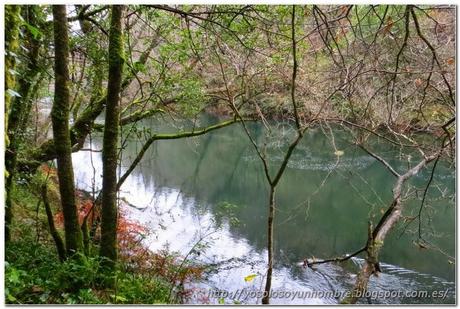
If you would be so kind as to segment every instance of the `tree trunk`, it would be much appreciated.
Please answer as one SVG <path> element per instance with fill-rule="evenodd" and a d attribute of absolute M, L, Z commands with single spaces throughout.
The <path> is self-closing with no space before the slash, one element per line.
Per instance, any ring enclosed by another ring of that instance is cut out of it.
<path fill-rule="evenodd" d="M 8 117 L 10 110 L 10 104 L 12 97 L 11 93 L 6 92 L 9 90 L 14 90 L 15 86 L 15 76 L 11 73 L 15 69 L 16 59 L 15 54 L 19 46 L 18 38 L 19 36 L 20 14 L 20 6 L 14 5 L 5 5 L 5 47 L 6 51 L 5 60 L 5 132 L 8 132 Z M 5 187 L 6 191 L 5 210 L 5 242 L 8 243 L 11 238 L 10 228 L 12 223 L 13 218 L 11 194 L 13 189 L 13 173 L 11 172 L 13 168 L 8 164 L 7 159 L 10 155 L 8 149 L 5 153 L 6 172 Z M 5 146 L 9 147 L 9 138 L 10 134 L 6 133 L 5 136 Z"/>
<path fill-rule="evenodd" d="M 17 152 L 19 147 L 22 142 L 23 137 L 26 126 L 24 124 L 27 120 L 26 115 L 28 115 L 31 107 L 30 92 L 33 83 L 39 71 L 38 66 L 38 53 L 40 45 L 39 41 L 33 37 L 34 36 L 28 31 L 25 36 L 26 40 L 25 45 L 27 49 L 26 57 L 27 67 L 22 77 L 19 81 L 18 96 L 8 103 L 10 107 L 9 117 L 6 117 L 7 125 L 7 135 L 9 142 L 6 148 L 5 159 L 5 167 L 8 174 L 6 181 L 6 204 L 7 208 L 6 213 L 6 227 L 8 231 L 6 234 L 7 241 L 9 241 L 10 233 L 8 228 L 11 222 L 13 216 L 12 211 L 11 193 L 14 189 L 14 178 L 16 173 L 17 157 Z M 25 11 L 25 18 L 29 24 L 36 25 L 36 14 L 37 6 L 29 5 Z M 11 88 L 11 85 L 6 86 Z"/>
<path fill-rule="evenodd" d="M 302 128 L 296 102 L 296 82 L 298 66 L 297 59 L 297 47 L 295 29 L 296 6 L 293 4 L 291 15 L 291 34 L 293 66 L 291 84 L 291 102 L 293 107 L 295 120 L 297 131 L 297 137 L 290 145 L 286 152 L 283 161 L 272 181 L 266 169 L 266 173 L 267 179 L 270 184 L 270 196 L 268 222 L 268 241 L 267 245 L 268 253 L 268 265 L 265 290 L 262 300 L 262 304 L 270 304 L 270 297 L 272 276 L 274 260 L 274 220 L 276 203 L 275 202 L 275 190 L 286 168 L 292 154 L 303 136 L 304 129 Z"/>
<path fill-rule="evenodd" d="M 12 94 L 7 91 L 15 89 L 15 75 L 13 74 L 16 64 L 16 53 L 19 48 L 19 38 L 20 16 L 21 7 L 17 5 L 5 5 L 5 52 L 6 50 L 5 59 L 5 126 L 5 132 L 8 132 L 8 117 L 10 110 L 10 103 L 12 98 Z M 7 134 L 6 137 L 5 143 L 8 147 L 9 140 Z"/>
<path fill-rule="evenodd" d="M 105 262 L 106 270 L 110 271 L 114 269 L 117 259 L 117 201 L 116 197 L 117 191 L 117 165 L 119 122 L 120 115 L 119 106 L 121 83 L 123 64 L 123 51 L 122 22 L 123 6 L 112 5 L 111 21 L 109 37 L 109 71 L 105 123 L 103 141 L 103 156 L 102 154 L 103 168 L 102 205 L 101 240 L 100 255 L 106 258 Z"/>
<path fill-rule="evenodd" d="M 61 237 L 55 226 L 54 222 L 54 218 L 48 198 L 47 191 L 47 186 L 45 183 L 42 187 L 42 189 L 41 193 L 43 202 L 45 207 L 45 211 L 47 216 L 48 225 L 49 227 L 50 233 L 55 243 L 58 255 L 61 262 L 65 260 L 66 255 L 64 242 L 63 242 Z"/>
<path fill-rule="evenodd" d="M 379 158 L 384 165 L 393 173 L 397 175 L 397 180 L 393 188 L 393 200 L 391 204 L 380 220 L 375 229 L 369 223 L 368 239 L 366 249 L 367 254 L 363 265 L 358 275 L 353 289 L 349 295 L 340 302 L 343 304 L 355 304 L 364 294 L 367 290 L 370 277 L 377 274 L 380 270 L 379 263 L 379 254 L 383 246 L 386 237 L 400 219 L 403 208 L 401 197 L 401 193 L 405 182 L 415 175 L 429 163 L 437 158 L 440 152 L 436 154 L 426 157 L 415 166 L 408 170 L 403 175 L 399 175 L 387 162 L 366 150 L 369 153 L 375 158 Z"/>
<path fill-rule="evenodd" d="M 270 194 L 269 207 L 268 224 L 267 222 L 268 230 L 268 241 L 267 245 L 268 253 L 268 265 L 266 281 L 264 296 L 262 299 L 262 304 L 269 304 L 272 277 L 274 257 L 273 258 L 274 250 L 274 232 L 273 227 L 275 211 L 275 186 L 270 186 Z"/>
<path fill-rule="evenodd" d="M 66 5 L 53 5 L 54 34 L 55 54 L 55 86 L 54 101 L 51 113 L 53 132 L 54 145 L 57 156 L 57 167 L 59 182 L 59 187 L 64 218 L 65 238 L 67 254 L 71 255 L 77 252 L 81 252 L 83 248 L 82 237 L 81 231 L 78 220 L 75 197 L 74 179 L 71 152 L 72 154 L 69 127 L 69 104 L 70 104 L 68 83 L 69 79 L 68 60 L 69 51 L 66 9 Z"/>

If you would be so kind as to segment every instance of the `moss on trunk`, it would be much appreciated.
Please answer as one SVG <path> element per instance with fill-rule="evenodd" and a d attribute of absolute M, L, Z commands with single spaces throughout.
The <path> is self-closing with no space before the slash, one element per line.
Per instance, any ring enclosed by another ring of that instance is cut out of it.
<path fill-rule="evenodd" d="M 5 51 L 6 49 L 5 61 L 5 131 L 8 132 L 8 115 L 10 111 L 10 103 L 12 99 L 12 94 L 10 90 L 14 91 L 16 82 L 14 71 L 16 64 L 16 53 L 19 47 L 19 40 L 20 14 L 21 8 L 17 5 L 5 5 Z M 8 135 L 5 135 L 6 141 L 6 145 L 8 145 Z"/>
<path fill-rule="evenodd" d="M 123 66 L 123 46 L 122 23 L 123 6 L 114 5 L 112 8 L 109 41 L 109 73 L 107 89 L 107 95 L 105 123 L 103 141 L 103 153 L 102 157 L 103 165 L 102 209 L 101 236 L 100 256 L 107 258 L 106 267 L 109 272 L 114 269 L 117 259 L 117 202 L 116 198 L 117 190 L 117 174 L 118 142 L 120 109 L 119 105 Z"/>
<path fill-rule="evenodd" d="M 70 255 L 83 250 L 82 235 L 78 220 L 75 196 L 74 179 L 71 152 L 72 154 L 69 126 L 69 108 L 70 102 L 68 82 L 69 81 L 68 58 L 69 51 L 66 6 L 62 5 L 55 5 L 53 8 L 54 32 L 55 56 L 55 86 L 54 101 L 51 113 L 53 128 L 54 149 L 56 150 L 60 194 L 64 218 L 65 238 L 67 254 Z"/>
<path fill-rule="evenodd" d="M 38 55 L 40 43 L 30 32 L 26 32 L 24 36 L 25 41 L 24 44 L 27 49 L 25 56 L 27 65 L 18 82 L 18 91 L 19 96 L 14 97 L 8 104 L 10 105 L 9 117 L 7 117 L 7 126 L 8 130 L 6 135 L 9 141 L 5 155 L 5 166 L 7 173 L 6 185 L 7 195 L 6 206 L 7 204 L 7 222 L 6 226 L 10 225 L 13 216 L 12 211 L 12 205 L 9 192 L 13 190 L 15 173 L 16 175 L 17 155 L 18 149 L 22 142 L 23 136 L 26 129 L 25 123 L 31 107 L 30 93 L 33 85 L 39 72 L 38 63 Z M 22 10 L 24 13 L 24 19 L 31 25 L 36 25 L 36 20 L 37 6 L 31 5 Z M 7 238 L 9 241 L 10 236 L 8 231 Z"/>
<path fill-rule="evenodd" d="M 41 196 L 42 194 L 42 199 L 44 204 L 50 233 L 55 243 L 56 248 L 59 258 L 61 262 L 65 260 L 66 255 L 64 242 L 63 241 L 58 231 L 55 226 L 54 221 L 54 217 L 49 203 L 47 186 L 45 183 L 42 187 Z"/>
<path fill-rule="evenodd" d="M 5 48 L 6 52 L 5 59 L 5 133 L 5 146 L 9 147 L 10 143 L 9 136 L 11 136 L 8 131 L 8 116 L 10 112 L 10 105 L 12 98 L 11 91 L 7 92 L 14 89 L 16 85 L 15 76 L 13 73 L 16 65 L 16 55 L 19 45 L 18 37 L 19 39 L 20 13 L 20 6 L 14 5 L 5 5 Z M 5 242 L 9 242 L 11 238 L 10 226 L 11 226 L 13 219 L 13 213 L 12 208 L 11 195 L 13 184 L 13 173 L 14 167 L 12 164 L 8 164 L 8 157 L 11 157 L 12 152 L 8 150 L 5 152 L 6 162 L 5 185 L 6 189 L 5 212 Z"/>

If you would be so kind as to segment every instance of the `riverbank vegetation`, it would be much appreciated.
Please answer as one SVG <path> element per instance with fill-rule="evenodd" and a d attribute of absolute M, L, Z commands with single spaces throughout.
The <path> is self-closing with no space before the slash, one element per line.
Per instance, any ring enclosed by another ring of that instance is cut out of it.
<path fill-rule="evenodd" d="M 105 287 L 106 278 L 98 275 L 104 264 L 98 253 L 97 247 L 92 243 L 85 247 L 84 253 L 74 259 L 66 259 L 62 241 L 64 216 L 60 208 L 60 196 L 58 188 L 56 170 L 44 165 L 33 177 L 16 186 L 12 196 L 12 202 L 15 207 L 16 221 L 11 227 L 11 235 L 13 239 L 6 248 L 5 277 L 5 294 L 6 302 L 12 304 L 44 304 L 48 303 L 69 304 L 135 304 L 180 303 L 187 291 L 183 290 L 184 281 L 200 279 L 202 267 L 187 260 L 183 260 L 177 255 L 165 251 L 152 253 L 139 242 L 149 231 L 144 227 L 122 215 L 118 219 L 117 237 L 120 254 L 119 265 L 109 278 L 115 278 L 113 285 L 109 288 Z M 86 192 L 77 191 L 76 195 L 79 223 L 82 224 L 86 214 L 92 208 L 93 202 Z"/>
<path fill-rule="evenodd" d="M 369 231 L 362 231 L 367 239 L 360 248 L 349 248 L 350 254 L 320 259 L 305 257 L 304 265 L 308 267 L 328 263 L 341 263 L 359 255 L 364 258 L 350 297 L 339 301 L 356 304 L 372 277 L 380 272 L 379 255 L 387 236 L 402 222 L 416 226 L 415 242 L 427 249 L 439 249 L 424 236 L 430 231 L 423 223 L 429 190 L 439 162 L 447 162 L 455 169 L 456 108 L 455 69 L 455 6 L 377 5 L 219 5 L 207 6 L 185 5 L 5 5 L 5 193 L 5 295 L 7 303 L 177 303 L 185 293 L 184 282 L 201 278 L 202 265 L 189 261 L 187 253 L 151 252 L 142 241 L 143 228 L 120 213 L 120 189 L 152 145 L 170 140 L 189 139 L 230 126 L 239 126 L 248 140 L 264 174 L 268 188 L 266 217 L 267 265 L 262 303 L 269 304 L 276 261 L 276 213 L 284 208 L 276 193 L 296 149 L 311 128 L 321 128 L 330 139 L 337 165 L 345 153 L 336 143 L 331 125 L 349 134 L 351 145 L 365 152 L 394 178 L 391 195 L 380 215 L 367 218 Z M 94 175 L 91 193 L 76 189 L 72 154 L 84 151 L 102 153 L 101 189 L 97 189 Z M 273 124 L 278 120 L 293 126 L 286 145 L 280 152 L 281 160 L 275 164 L 267 150 L 267 142 L 274 137 Z M 374 146 L 375 140 L 385 141 L 400 151 L 400 158 L 408 162 L 404 169 L 398 167 Z M 129 164 L 120 166 L 126 145 L 132 139 L 142 144 Z M 157 132 L 141 125 L 146 119 L 168 121 L 175 130 Z M 424 169 L 430 169 L 431 176 L 422 187 L 413 186 L 410 179 Z M 406 214 L 406 200 L 420 196 L 421 200 L 417 213 Z M 265 127 L 261 136 L 255 136 L 250 127 L 256 121 Z M 103 136 L 102 149 L 92 149 L 94 136 Z M 216 122 L 210 124 L 200 121 L 203 114 L 216 115 Z M 183 119 L 193 125 L 184 127 Z M 318 186 L 319 190 L 332 172 Z"/>

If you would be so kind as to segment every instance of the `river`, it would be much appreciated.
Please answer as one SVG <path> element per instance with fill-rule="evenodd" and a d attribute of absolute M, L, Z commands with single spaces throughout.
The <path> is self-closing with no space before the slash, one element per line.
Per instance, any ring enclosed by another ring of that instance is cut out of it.
<path fill-rule="evenodd" d="M 188 303 L 235 303 L 234 297 L 220 298 L 226 294 L 208 294 L 209 289 L 235 293 L 239 289 L 238 303 L 261 303 L 255 292 L 263 287 L 266 268 L 266 225 L 268 209 L 268 188 L 261 163 L 240 125 L 236 124 L 201 136 L 187 139 L 157 141 L 149 149 L 140 163 L 123 185 L 120 195 L 137 207 L 125 207 L 126 214 L 149 228 L 152 233 L 143 243 L 154 251 L 163 248 L 175 251 L 212 266 L 202 282 L 191 283 L 188 287 L 195 291 Z M 350 137 L 346 130 L 325 128 L 310 128 L 296 149 L 277 190 L 277 207 L 275 225 L 275 250 L 276 262 L 273 279 L 273 291 L 309 291 L 310 295 L 278 295 L 270 301 L 275 304 L 336 304 L 341 293 L 352 288 L 361 259 L 355 258 L 341 264 L 323 264 L 312 269 L 301 266 L 304 258 L 322 259 L 354 252 L 366 243 L 368 218 L 376 222 L 391 201 L 391 190 L 395 179 L 382 165 L 350 142 Z M 386 240 L 380 257 L 382 273 L 370 281 L 369 291 L 428 291 L 430 296 L 371 297 L 360 301 L 366 303 L 455 303 L 455 168 L 440 161 L 432 186 L 428 192 L 429 202 L 423 213 L 422 227 L 427 240 L 436 245 L 436 249 L 422 248 L 416 244 L 418 223 L 414 222 L 403 232 L 405 224 L 401 222 Z M 250 123 L 250 130 L 259 142 L 266 142 L 270 166 L 279 166 L 293 132 L 289 124 L 283 123 L 272 124 L 272 132 L 269 138 L 264 137 L 265 128 L 259 123 Z M 92 172 L 96 171 L 96 186 L 100 188 L 102 169 L 100 152 L 81 151 L 73 155 L 76 183 L 79 188 L 91 191 Z M 410 158 L 386 142 L 375 140 L 371 147 L 400 171 L 417 162 L 415 154 Z M 174 132 L 179 128 L 191 127 L 191 122 L 147 120 L 136 125 L 139 132 L 146 128 L 154 132 Z M 121 171 L 125 171 L 143 145 L 134 134 L 127 140 L 122 156 Z M 430 175 L 430 169 L 425 169 L 410 181 L 411 185 L 423 190 Z M 419 197 L 405 201 L 405 215 L 412 216 L 418 212 L 422 190 Z M 102 149 L 101 136 L 93 136 L 84 148 Z M 214 117 L 208 116 L 201 118 L 201 124 L 218 122 Z M 443 297 L 434 297 L 433 291 L 448 291 Z M 320 294 L 332 290 L 336 295 Z M 343 155 L 337 156 L 336 150 L 343 151 Z"/>

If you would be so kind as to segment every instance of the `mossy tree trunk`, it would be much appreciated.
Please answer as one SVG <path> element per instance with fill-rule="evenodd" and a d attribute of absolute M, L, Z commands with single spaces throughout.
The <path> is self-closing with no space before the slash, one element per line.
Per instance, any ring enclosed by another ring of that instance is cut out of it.
<path fill-rule="evenodd" d="M 69 256 L 77 252 L 81 252 L 83 248 L 82 235 L 78 220 L 77 210 L 75 196 L 74 178 L 71 154 L 72 153 L 69 126 L 69 110 L 70 100 L 68 83 L 69 81 L 68 58 L 69 53 L 66 5 L 54 5 L 53 8 L 55 60 L 54 73 L 55 71 L 55 84 L 54 101 L 51 113 L 53 132 L 54 146 L 57 156 L 57 167 L 59 182 L 59 187 L 63 212 L 64 220 L 66 251 Z"/>
<path fill-rule="evenodd" d="M 60 261 L 64 261 L 66 257 L 65 246 L 63 241 L 57 229 L 56 228 L 54 221 L 54 217 L 51 208 L 48 197 L 48 191 L 47 186 L 45 183 L 42 187 L 41 194 L 44 205 L 48 223 L 48 228 L 49 226 L 50 233 L 55 243 L 57 251 Z"/>
<path fill-rule="evenodd" d="M 44 28 L 39 17 L 40 11 L 39 5 L 28 5 L 22 7 L 22 15 L 25 22 L 32 27 L 36 27 L 38 33 L 33 33 L 29 29 L 24 30 L 23 39 L 24 52 L 22 61 L 25 65 L 24 70 L 21 70 L 20 77 L 18 81 L 18 92 L 20 96 L 15 98 L 11 105 L 11 113 L 8 122 L 9 131 L 15 136 L 10 137 L 22 142 L 22 141 L 32 106 L 32 97 L 37 86 L 40 82 L 41 67 L 44 67 L 44 64 L 39 65 L 40 62 L 45 62 L 46 60 L 40 57 L 39 51 L 41 46 L 41 42 L 40 37 L 43 37 Z"/>
<path fill-rule="evenodd" d="M 8 117 L 10 110 L 10 103 L 12 99 L 12 94 L 10 90 L 15 90 L 15 74 L 13 73 L 16 65 L 16 54 L 19 47 L 20 10 L 22 9 L 17 5 L 6 5 L 5 8 L 5 79 L 5 132 L 8 132 Z M 6 135 L 6 145 L 9 145 L 8 135 Z"/>
<path fill-rule="evenodd" d="M 11 198 L 11 194 L 14 184 L 14 178 L 16 173 L 17 157 L 17 153 L 20 145 L 22 144 L 27 121 L 31 106 L 31 100 L 30 96 L 33 83 L 39 83 L 36 79 L 39 72 L 38 60 L 39 54 L 40 42 L 30 31 L 26 31 L 24 35 L 24 45 L 27 50 L 25 54 L 25 60 L 26 64 L 25 71 L 21 72 L 21 77 L 18 81 L 17 91 L 18 95 L 9 103 L 10 107 L 9 115 L 7 118 L 7 135 L 9 142 L 6 148 L 5 157 L 5 166 L 8 174 L 6 181 L 7 200 L 6 201 L 8 218 L 6 226 L 9 226 L 12 217 Z M 34 5 L 24 6 L 22 10 L 24 16 L 24 20 L 29 24 L 38 28 L 36 17 L 38 6 Z M 9 240 L 9 231 L 7 237 Z"/>
<path fill-rule="evenodd" d="M 106 258 L 105 267 L 106 272 L 114 269 L 117 259 L 117 202 L 116 198 L 117 192 L 117 176 L 118 144 L 119 124 L 120 112 L 119 105 L 123 66 L 123 45 L 122 22 L 123 6 L 114 5 L 112 6 L 110 30 L 109 37 L 109 72 L 107 90 L 107 97 L 105 123 L 103 141 L 103 153 L 102 157 L 103 165 L 102 209 L 101 236 L 101 240 L 100 255 Z"/>
<path fill-rule="evenodd" d="M 16 57 L 15 55 L 19 46 L 18 36 L 19 38 L 20 14 L 20 6 L 16 5 L 5 5 L 5 52 L 6 50 L 5 60 L 5 132 L 8 132 L 8 116 L 10 112 L 10 103 L 12 99 L 12 92 L 7 90 L 14 90 L 15 86 L 15 75 L 13 74 L 16 63 Z M 8 243 L 11 238 L 10 226 L 11 226 L 13 218 L 11 195 L 13 188 L 13 173 L 11 172 L 12 168 L 8 163 L 6 159 L 6 172 L 5 187 L 6 191 L 5 210 L 5 242 Z M 5 146 L 9 147 L 9 138 L 10 134 L 6 133 L 5 136 Z M 6 158 L 9 156 L 8 149 L 5 154 Z"/>

